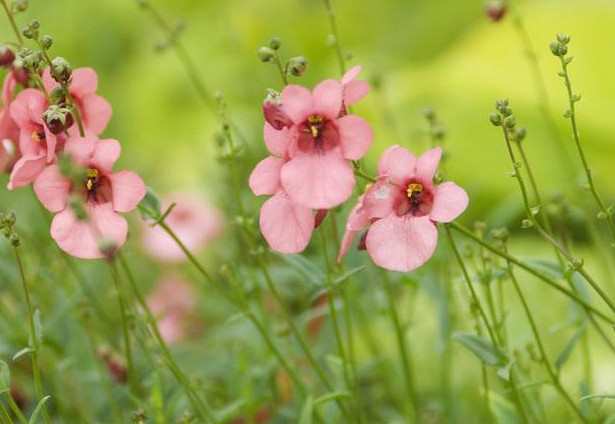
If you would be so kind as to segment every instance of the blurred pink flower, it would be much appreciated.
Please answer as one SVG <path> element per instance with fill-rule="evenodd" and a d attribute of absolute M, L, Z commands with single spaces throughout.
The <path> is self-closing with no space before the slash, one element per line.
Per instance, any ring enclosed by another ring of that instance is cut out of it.
<path fill-rule="evenodd" d="M 19 128 L 19 151 L 20 157 L 13 167 L 8 186 L 9 190 L 24 187 L 32 183 L 45 167 L 56 159 L 56 150 L 59 138 L 52 134 L 44 123 L 42 115 L 49 105 L 45 96 L 40 90 L 28 88 L 19 93 L 10 105 L 10 115 Z"/>
<path fill-rule="evenodd" d="M 359 64 L 345 73 L 341 80 L 341 84 L 343 89 L 343 102 L 346 107 L 354 104 L 369 94 L 370 90 L 369 84 L 363 80 L 355 80 L 362 68 Z"/>
<path fill-rule="evenodd" d="M 177 203 L 170 214 L 166 217 L 165 222 L 175 233 L 182 242 L 191 252 L 195 253 L 201 250 L 213 239 L 220 235 L 223 229 L 223 220 L 218 211 L 193 194 L 183 193 L 177 193 L 165 197 L 164 211 L 172 202 Z M 144 230 L 142 241 L 143 246 L 147 253 L 158 260 L 172 262 L 182 261 L 186 259 L 185 255 L 181 249 L 175 242 L 163 229 L 158 226 L 152 227 L 148 226 Z"/>
<path fill-rule="evenodd" d="M 424 264 L 434 253 L 437 243 L 438 234 L 435 222 L 450 222 L 456 218 L 468 207 L 468 194 L 453 182 L 446 182 L 437 185 L 433 185 L 433 179 L 441 157 L 441 148 L 430 149 L 417 159 L 408 150 L 396 145 L 388 149 L 382 156 L 378 165 L 378 181 L 369 188 L 359 205 L 351 213 L 340 255 L 340 260 L 348 249 L 356 230 L 371 224 L 366 236 L 366 247 L 374 263 L 384 268 L 399 271 L 410 271 Z"/>
<path fill-rule="evenodd" d="M 148 305 L 158 322 L 158 327 L 163 338 L 168 344 L 176 344 L 186 339 L 190 332 L 190 327 L 194 322 L 194 317 L 197 301 L 198 294 L 195 288 L 188 283 L 180 279 L 174 278 L 162 280 L 147 300 Z"/>
<path fill-rule="evenodd" d="M 354 241 L 357 233 L 363 229 L 368 227 L 370 222 L 367 214 L 363 206 L 363 200 L 364 196 L 360 196 L 357 200 L 357 203 L 350 213 L 343 238 L 340 245 L 340 251 L 338 255 L 338 264 L 348 252 Z"/>
<path fill-rule="evenodd" d="M 3 85 L 1 97 L 2 105 L 0 108 L 0 172 L 10 169 L 13 163 L 17 158 L 16 146 L 19 139 L 19 128 L 10 115 L 10 105 L 12 101 L 14 91 L 17 83 L 12 72 L 9 72 L 5 78 Z"/>
<path fill-rule="evenodd" d="M 66 141 L 65 152 L 70 154 L 74 163 L 85 170 L 85 177 L 82 186 L 76 186 L 66 177 L 61 174 L 57 165 L 48 166 L 34 181 L 34 191 L 41 202 L 50 212 L 57 212 L 51 224 L 51 234 L 62 250 L 76 257 L 88 259 L 102 258 L 106 256 L 99 250 L 99 244 L 103 238 L 112 241 L 118 248 L 124 244 L 127 236 L 127 221 L 118 213 L 132 211 L 146 194 L 146 188 L 142 179 L 132 171 L 113 172 L 113 166 L 119 157 L 121 150 L 119 142 L 111 139 L 101 140 L 91 137 L 71 137 Z M 82 195 L 88 215 L 88 220 L 78 220 L 68 202 L 70 194 Z"/>
<path fill-rule="evenodd" d="M 91 68 L 78 68 L 73 71 L 71 75 L 71 83 L 69 87 L 69 92 L 77 105 L 86 134 L 99 135 L 104 131 L 112 115 L 112 108 L 108 101 L 96 93 L 98 86 L 98 78 L 96 72 Z M 42 76 L 45 87 L 48 91 L 59 85 L 51 76 L 49 68 L 45 68 Z M 80 135 L 76 123 L 69 130 L 70 135 Z"/>

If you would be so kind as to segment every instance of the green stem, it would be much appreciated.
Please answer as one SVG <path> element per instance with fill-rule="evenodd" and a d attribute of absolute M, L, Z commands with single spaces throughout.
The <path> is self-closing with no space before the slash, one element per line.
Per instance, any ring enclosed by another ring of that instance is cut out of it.
<path fill-rule="evenodd" d="M 280 58 L 277 52 L 276 52 L 274 56 L 274 59 L 279 72 L 284 86 L 288 85 L 288 81 L 286 72 L 285 71 L 282 66 Z"/>
<path fill-rule="evenodd" d="M 375 183 L 377 180 L 377 179 L 363 172 L 361 169 L 355 168 L 354 171 L 355 176 L 361 177 L 362 178 L 371 183 Z"/>
<path fill-rule="evenodd" d="M 6 0 L 0 0 L 4 9 L 8 19 L 15 34 L 17 39 L 20 46 L 23 46 L 23 39 L 14 19 L 14 17 L 8 5 Z"/>
<path fill-rule="evenodd" d="M 339 35 L 336 20 L 335 13 L 331 5 L 330 0 L 324 0 L 326 10 L 328 15 L 330 26 L 331 32 L 334 38 L 334 43 L 340 67 L 341 75 L 345 74 L 346 70 L 345 62 L 339 39 Z"/>

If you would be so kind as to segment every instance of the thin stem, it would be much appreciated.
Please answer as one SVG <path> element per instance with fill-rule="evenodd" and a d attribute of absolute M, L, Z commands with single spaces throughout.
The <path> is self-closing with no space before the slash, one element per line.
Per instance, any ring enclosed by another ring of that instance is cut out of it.
<path fill-rule="evenodd" d="M 287 75 L 284 69 L 283 68 L 280 58 L 277 52 L 275 52 L 274 57 L 275 62 L 282 80 L 284 86 L 288 85 L 288 80 Z"/>
<path fill-rule="evenodd" d="M 22 283 L 27 310 L 30 336 L 29 346 L 32 350 L 31 355 L 31 359 L 33 371 L 33 375 L 36 395 L 39 403 L 43 399 L 40 367 L 38 355 L 39 351 L 40 341 L 38 340 L 35 321 L 34 314 L 26 278 L 21 258 L 18 247 L 14 247 L 13 250 L 15 255 L 15 259 L 19 270 L 20 278 Z M 47 405 L 45 404 L 42 409 L 42 413 L 43 419 L 46 424 L 51 424 L 51 420 L 47 409 Z"/>
<path fill-rule="evenodd" d="M 336 20 L 335 13 L 331 5 L 330 0 L 324 0 L 325 6 L 328 16 L 330 25 L 331 33 L 334 38 L 334 44 L 336 51 L 340 67 L 341 75 L 345 74 L 346 70 L 345 62 L 339 39 L 339 35 Z"/>
<path fill-rule="evenodd" d="M 361 177 L 362 178 L 371 183 L 375 183 L 377 181 L 376 178 L 373 177 L 363 172 L 361 169 L 355 168 L 354 171 L 355 176 Z"/>
<path fill-rule="evenodd" d="M 28 424 L 28 421 L 15 401 L 10 391 L 10 387 L 3 387 L 3 384 L 0 389 L 7 389 L 4 393 L 10 408 L 13 413 L 17 419 L 21 424 Z M 11 424 L 14 422 L 10 419 L 6 424 Z"/>
<path fill-rule="evenodd" d="M 24 45 L 22 36 L 17 26 L 12 13 L 6 0 L 0 0 L 5 11 L 7 17 L 15 34 L 19 44 L 20 46 Z"/>

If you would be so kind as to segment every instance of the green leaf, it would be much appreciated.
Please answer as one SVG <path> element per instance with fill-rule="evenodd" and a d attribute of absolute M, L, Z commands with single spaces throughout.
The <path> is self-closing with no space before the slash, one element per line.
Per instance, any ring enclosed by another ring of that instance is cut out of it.
<path fill-rule="evenodd" d="M 615 394 L 590 394 L 592 395 L 587 395 L 580 398 L 580 401 L 591 399 L 615 399 Z"/>
<path fill-rule="evenodd" d="M 313 401 L 313 405 L 316 406 L 320 405 L 320 404 L 328 402 L 333 401 L 340 398 L 348 398 L 352 397 L 352 394 L 348 392 L 335 392 L 319 397 Z"/>
<path fill-rule="evenodd" d="M 299 421 L 298 424 L 312 424 L 313 420 L 312 421 L 313 411 L 313 399 L 311 395 L 306 399 L 305 403 L 302 408 Z"/>
<path fill-rule="evenodd" d="M 144 220 L 151 219 L 156 220 L 160 218 L 161 214 L 161 201 L 159 197 L 155 191 L 151 187 L 147 187 L 147 191 L 145 196 L 139 205 L 139 211 L 141 215 Z"/>
<path fill-rule="evenodd" d="M 35 351 L 32 347 L 26 347 L 17 352 L 12 358 L 14 362 L 16 361 L 23 356 L 28 355 L 29 355 Z"/>
<path fill-rule="evenodd" d="M 0 361 L 0 385 L 4 387 L 8 387 L 10 382 L 10 369 L 7 363 L 1 360 Z"/>
<path fill-rule="evenodd" d="M 338 277 L 333 282 L 335 286 L 338 286 L 345 282 L 349 279 L 356 274 L 357 274 L 366 269 L 366 265 L 363 265 L 356 267 L 349 270 L 344 273 Z"/>
<path fill-rule="evenodd" d="M 500 348 L 489 341 L 477 335 L 457 332 L 452 335 L 452 339 L 458 341 L 479 358 L 484 363 L 491 366 L 504 366 L 507 362 L 507 357 L 505 352 Z"/>
<path fill-rule="evenodd" d="M 505 424 L 519 424 L 519 418 L 514 404 L 504 397 L 492 391 L 490 391 L 488 395 L 489 396 L 490 404 L 491 408 L 496 419 L 494 420 L 498 423 Z"/>
<path fill-rule="evenodd" d="M 306 280 L 316 286 L 321 287 L 325 278 L 324 274 L 311 262 L 301 255 L 277 255 Z"/>
<path fill-rule="evenodd" d="M 568 360 L 574 348 L 579 340 L 583 335 L 587 326 L 583 325 L 576 331 L 568 341 L 562 351 L 557 358 L 555 362 L 555 367 L 557 368 L 558 372 Z"/>
<path fill-rule="evenodd" d="M 46 397 L 42 398 L 34 410 L 28 422 L 28 424 L 35 424 L 39 414 L 47 401 L 52 397 L 50 396 L 44 396 Z"/>

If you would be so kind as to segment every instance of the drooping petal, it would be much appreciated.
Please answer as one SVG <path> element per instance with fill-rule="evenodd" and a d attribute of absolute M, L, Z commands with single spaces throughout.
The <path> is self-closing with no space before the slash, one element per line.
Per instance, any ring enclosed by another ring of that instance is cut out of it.
<path fill-rule="evenodd" d="M 352 81 L 344 86 L 343 95 L 343 100 L 346 105 L 352 105 L 354 104 L 369 94 L 370 90 L 370 87 L 368 83 L 364 81 Z"/>
<path fill-rule="evenodd" d="M 274 129 L 267 121 L 264 125 L 263 134 L 264 140 L 267 148 L 270 153 L 277 156 L 284 157 L 287 153 L 290 144 L 294 133 L 291 128 L 284 128 L 280 130 Z"/>
<path fill-rule="evenodd" d="M 304 250 L 308 244 L 314 227 L 314 217 L 310 208 L 296 204 L 285 192 L 279 192 L 264 203 L 260 213 L 260 228 L 263 235 L 272 249 L 282 253 L 298 253 Z"/>
<path fill-rule="evenodd" d="M 69 153 L 73 161 L 80 165 L 89 165 L 90 161 L 95 149 L 96 143 L 96 139 L 89 137 L 72 136 L 68 138 L 65 144 L 64 149 L 65 153 Z"/>
<path fill-rule="evenodd" d="M 11 173 L 7 189 L 12 190 L 24 187 L 32 183 L 43 170 L 47 164 L 46 159 L 46 155 L 43 154 L 38 156 L 23 156 L 16 162 Z"/>
<path fill-rule="evenodd" d="M 395 212 L 395 206 L 400 200 L 403 194 L 399 188 L 385 180 L 374 183 L 365 194 L 363 200 L 363 208 L 368 219 L 379 218 L 383 218 Z"/>
<path fill-rule="evenodd" d="M 92 165 L 101 170 L 107 172 L 111 172 L 115 163 L 118 159 L 121 153 L 121 145 L 116 139 L 106 139 L 105 140 L 101 140 L 95 143 L 94 151 L 93 151 L 91 159 Z"/>
<path fill-rule="evenodd" d="M 436 147 L 425 152 L 418 158 L 416 166 L 416 173 L 417 177 L 427 184 L 431 184 L 439 164 L 442 153 L 442 149 L 440 147 Z"/>
<path fill-rule="evenodd" d="M 341 80 L 341 85 L 346 85 L 353 81 L 360 72 L 362 68 L 361 65 L 356 65 L 356 66 L 347 71 L 343 76 Z"/>
<path fill-rule="evenodd" d="M 347 254 L 352 246 L 356 237 L 357 232 L 353 230 L 347 228 L 340 244 L 340 249 L 337 258 L 337 263 L 341 263 L 343 259 Z"/>
<path fill-rule="evenodd" d="M 256 165 L 249 178 L 249 185 L 255 195 L 271 195 L 277 193 L 281 187 L 280 178 L 281 169 L 284 164 L 282 159 L 271 156 L 264 159 Z"/>
<path fill-rule="evenodd" d="M 120 171 L 109 175 L 113 197 L 113 209 L 117 212 L 130 212 L 139 204 L 146 194 L 147 190 L 144 182 L 139 175 L 130 171 Z"/>
<path fill-rule="evenodd" d="M 396 271 L 408 272 L 422 266 L 433 254 L 437 245 L 438 233 L 435 224 L 426 216 L 420 217 L 391 215 L 373 223 L 368 233 L 366 241 L 367 250 L 375 264 L 383 268 Z"/>
<path fill-rule="evenodd" d="M 310 208 L 319 209 L 329 209 L 342 203 L 350 197 L 355 183 L 354 175 L 351 167 L 339 154 L 334 151 L 323 153 L 316 153 L 298 156 L 292 159 L 283 166 L 281 174 L 282 186 L 294 201 Z"/>
<path fill-rule="evenodd" d="M 276 102 L 272 101 L 265 101 L 263 104 L 263 112 L 266 120 L 274 129 L 279 130 L 292 125 L 293 123 L 289 116 L 285 112 L 281 105 Z"/>
<path fill-rule="evenodd" d="M 339 82 L 331 79 L 330 80 L 326 80 L 318 84 L 314 89 L 312 94 L 314 107 L 314 112 L 318 113 L 327 118 L 334 119 L 338 117 L 342 104 L 342 88 Z"/>
<path fill-rule="evenodd" d="M 3 83 L 1 96 L 0 98 L 4 106 L 8 108 L 12 100 L 15 89 L 17 85 L 17 81 L 13 73 L 14 72 L 8 72 L 5 78 Z"/>
<path fill-rule="evenodd" d="M 414 175 L 417 161 L 416 157 L 406 149 L 398 145 L 394 145 L 385 151 L 380 158 L 378 165 L 378 171 L 379 175 L 387 175 L 391 181 L 397 184 L 404 184 L 408 178 Z"/>
<path fill-rule="evenodd" d="M 344 157 L 351 160 L 357 160 L 364 156 L 371 145 L 373 137 L 372 129 L 367 121 L 355 115 L 347 115 L 337 120 L 337 125 L 339 133 L 339 142 L 341 146 Z"/>
<path fill-rule="evenodd" d="M 98 78 L 96 72 L 91 68 L 88 67 L 84 68 L 79 68 L 74 70 L 71 76 L 72 80 L 70 87 L 70 93 L 76 97 L 82 97 L 96 92 L 98 87 Z"/>
<path fill-rule="evenodd" d="M 111 202 L 100 205 L 88 205 L 89 221 L 78 221 L 70 208 L 66 208 L 55 216 L 51 225 L 51 235 L 61 249 L 72 256 L 85 259 L 95 259 L 104 257 L 99 248 L 99 244 L 102 238 L 113 240 L 119 249 L 126 240 L 128 228 L 126 220 L 114 211 Z"/>
<path fill-rule="evenodd" d="M 79 103 L 84 127 L 92 133 L 96 135 L 100 135 L 103 132 L 110 120 L 112 115 L 112 107 L 108 101 L 102 97 L 96 94 L 89 94 L 82 97 Z"/>
<path fill-rule="evenodd" d="M 452 182 L 445 182 L 434 187 L 434 198 L 429 217 L 434 221 L 441 222 L 451 222 L 464 212 L 468 205 L 469 199 L 465 190 Z"/>
<path fill-rule="evenodd" d="M 71 181 L 65 177 L 60 173 L 57 165 L 51 165 L 44 169 L 35 180 L 33 185 L 36 196 L 46 209 L 53 213 L 58 212 L 66 208 L 67 203 L 71 188 Z"/>
<path fill-rule="evenodd" d="M 297 85 L 287 85 L 283 90 L 281 94 L 283 108 L 287 115 L 292 119 L 294 123 L 299 123 L 306 119 L 310 114 L 314 112 L 314 105 L 312 99 L 312 95 L 307 88 Z"/>

